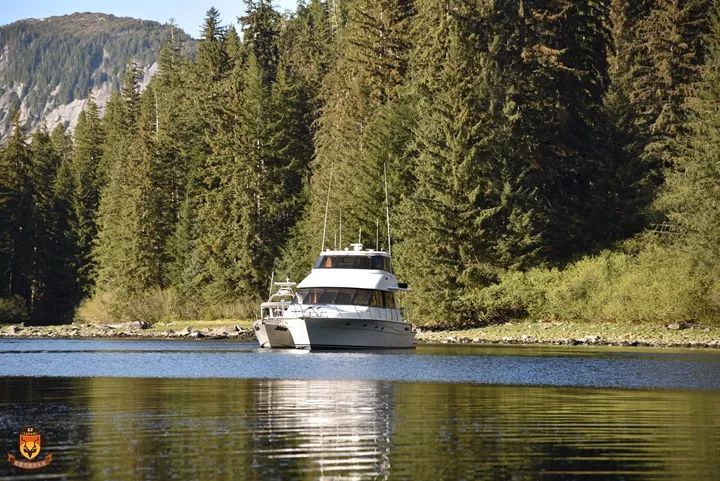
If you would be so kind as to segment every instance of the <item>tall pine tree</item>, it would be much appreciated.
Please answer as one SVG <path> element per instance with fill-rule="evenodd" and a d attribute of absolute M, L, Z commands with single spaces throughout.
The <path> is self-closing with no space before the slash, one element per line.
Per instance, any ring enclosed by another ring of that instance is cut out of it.
<path fill-rule="evenodd" d="M 21 126 L 19 112 L 15 111 L 12 117 L 12 133 L 0 152 L 0 297 L 9 298 L 16 296 L 23 301 L 28 312 L 31 308 L 32 290 L 33 241 L 34 224 L 33 219 L 31 177 L 32 179 L 32 157 L 26 144 L 25 135 Z"/>
<path fill-rule="evenodd" d="M 103 153 L 102 148 L 104 137 L 103 129 L 96 104 L 90 99 L 85 108 L 80 114 L 74 134 L 73 153 L 71 168 L 72 172 L 73 186 L 72 204 L 73 212 L 72 216 L 73 236 L 77 243 L 77 258 L 76 262 L 78 281 L 83 294 L 87 295 L 91 293 L 93 284 L 95 265 L 92 255 L 93 243 L 97 234 L 97 215 L 103 176 L 101 169 L 102 157 Z"/>

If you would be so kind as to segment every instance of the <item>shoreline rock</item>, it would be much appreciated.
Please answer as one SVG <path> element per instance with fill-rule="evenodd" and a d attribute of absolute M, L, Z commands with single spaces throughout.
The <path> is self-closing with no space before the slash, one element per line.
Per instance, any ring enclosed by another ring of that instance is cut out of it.
<path fill-rule="evenodd" d="M 697 339 L 681 337 L 683 332 L 692 331 L 692 327 L 678 330 L 662 327 L 665 334 L 647 335 L 646 333 L 630 332 L 608 336 L 604 335 L 579 333 L 572 335 L 565 333 L 561 336 L 526 333 L 509 335 L 505 333 L 480 330 L 469 335 L 461 331 L 426 331 L 418 328 L 416 339 L 418 344 L 475 345 L 529 345 L 646 347 L 669 348 L 720 349 L 720 338 L 703 338 Z M 115 338 L 134 339 L 163 339 L 228 340 L 255 341 L 254 331 L 244 329 L 236 324 L 222 325 L 198 329 L 188 326 L 181 329 L 152 330 L 150 324 L 137 322 L 107 325 L 76 324 L 52 326 L 25 326 L 18 324 L 0 327 L 0 338 L 85 339 L 111 339 Z M 697 331 L 712 336 L 707 329 L 699 329 Z"/>
<path fill-rule="evenodd" d="M 228 340 L 232 339 L 243 340 L 256 340 L 252 332 L 233 325 L 194 329 L 189 326 L 178 331 L 171 329 L 160 331 L 149 330 L 152 326 L 147 323 L 123 323 L 121 324 L 106 325 L 76 324 L 49 326 L 24 326 L 19 324 L 0 327 L 0 339 L 7 338 L 73 339 L 105 339 L 124 338 L 147 339 L 205 339 Z"/>

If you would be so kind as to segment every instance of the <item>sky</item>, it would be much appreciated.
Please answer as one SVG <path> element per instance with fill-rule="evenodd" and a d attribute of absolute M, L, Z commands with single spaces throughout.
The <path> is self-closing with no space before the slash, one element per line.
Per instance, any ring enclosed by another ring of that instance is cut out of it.
<path fill-rule="evenodd" d="M 194 38 L 199 37 L 202 23 L 207 10 L 213 6 L 219 11 L 223 25 L 236 24 L 238 16 L 242 16 L 244 9 L 244 0 L 83 0 L 0 0 L 0 26 L 27 18 L 42 18 L 80 12 L 97 12 L 157 21 L 163 23 L 173 19 L 177 25 Z M 273 4 L 279 11 L 294 10 L 298 0 L 273 0 Z"/>

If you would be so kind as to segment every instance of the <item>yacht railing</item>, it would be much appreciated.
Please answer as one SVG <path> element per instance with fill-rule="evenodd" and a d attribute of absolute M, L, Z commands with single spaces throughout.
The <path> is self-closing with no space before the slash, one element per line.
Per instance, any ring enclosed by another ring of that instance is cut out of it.
<path fill-rule="evenodd" d="M 340 319 L 348 317 L 372 320 L 401 321 L 404 319 L 404 314 L 403 309 L 393 308 L 369 308 L 359 309 L 363 306 L 344 305 L 340 306 L 334 305 L 310 305 L 292 304 L 288 309 L 293 315 L 297 315 L 299 310 L 300 317 L 321 318 L 335 318 Z"/>

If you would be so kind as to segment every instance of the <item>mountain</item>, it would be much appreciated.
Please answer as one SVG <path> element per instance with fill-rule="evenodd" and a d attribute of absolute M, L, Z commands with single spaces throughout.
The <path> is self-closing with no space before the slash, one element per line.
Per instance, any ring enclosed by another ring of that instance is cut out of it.
<path fill-rule="evenodd" d="M 127 62 L 134 59 L 144 70 L 143 86 L 147 84 L 157 68 L 157 59 L 162 46 L 172 39 L 180 43 L 184 50 L 193 50 L 194 42 L 185 32 L 170 24 L 161 24 L 157 22 L 97 13 L 75 13 L 68 15 L 38 19 L 26 19 L 0 27 L 0 140 L 8 135 L 11 112 L 19 107 L 22 121 L 32 130 L 45 121 L 49 130 L 61 122 L 72 128 L 88 97 L 92 96 L 102 109 L 112 90 L 118 88 Z"/>

